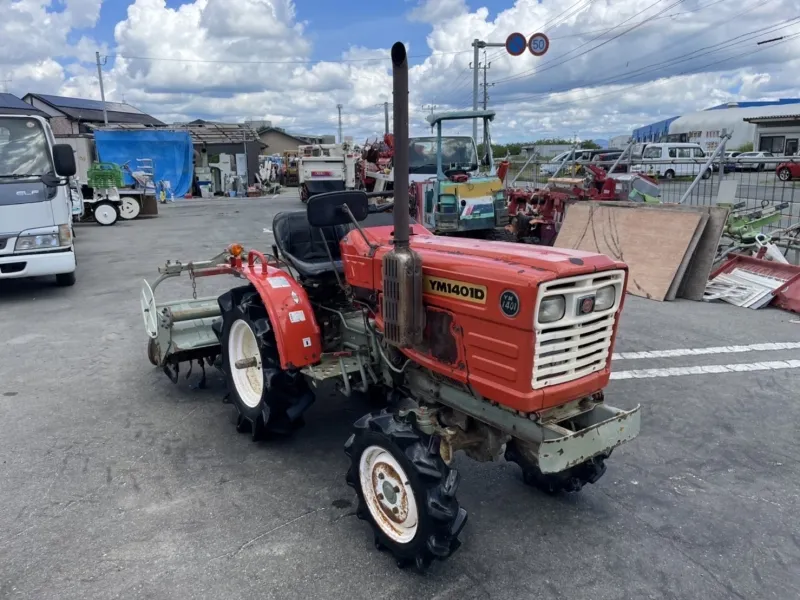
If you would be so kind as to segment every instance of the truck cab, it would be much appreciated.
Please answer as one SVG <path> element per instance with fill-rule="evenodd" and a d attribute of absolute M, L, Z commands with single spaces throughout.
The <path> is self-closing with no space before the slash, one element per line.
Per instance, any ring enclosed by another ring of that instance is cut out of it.
<path fill-rule="evenodd" d="M 494 111 L 455 111 L 430 115 L 427 120 L 436 130 L 436 136 L 429 138 L 412 138 L 409 148 L 409 165 L 413 210 L 422 224 L 428 229 L 436 233 L 486 233 L 507 224 L 508 216 L 503 184 L 497 174 L 492 156 L 489 123 L 495 116 Z M 483 120 L 487 135 L 487 150 L 483 160 L 479 160 L 475 141 L 470 137 L 446 137 L 442 135 L 442 126 L 445 121 L 477 119 Z M 485 170 L 480 173 L 481 165 Z"/>
<path fill-rule="evenodd" d="M 0 280 L 16 278 L 55 275 L 58 285 L 69 286 L 74 284 L 76 267 L 72 227 L 73 201 L 67 181 L 77 172 L 73 150 L 68 144 L 57 144 L 47 120 L 37 115 L 4 114 L 0 111 Z"/>

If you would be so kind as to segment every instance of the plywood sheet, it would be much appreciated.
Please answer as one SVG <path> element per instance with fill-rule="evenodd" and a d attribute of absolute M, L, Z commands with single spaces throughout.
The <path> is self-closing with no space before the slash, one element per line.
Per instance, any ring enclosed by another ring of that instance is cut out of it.
<path fill-rule="evenodd" d="M 576 202 L 569 205 L 555 243 L 556 247 L 576 249 L 602 253 L 626 263 L 630 271 L 628 290 L 631 294 L 661 301 L 665 299 L 704 215 L 695 211 L 683 211 L 664 209 L 650 204 L 646 209 L 640 209 L 645 205 L 638 203 L 627 203 L 635 206 L 614 206 L 621 203 L 603 202 Z"/>
<path fill-rule="evenodd" d="M 641 210 L 646 210 L 650 209 L 659 210 L 669 209 L 687 212 L 698 212 L 708 214 L 708 220 L 692 253 L 689 257 L 688 264 L 684 269 L 680 269 L 673 283 L 675 284 L 665 299 L 672 300 L 676 297 L 697 301 L 702 301 L 704 292 L 712 270 L 714 260 L 730 210 L 726 207 L 714 206 L 696 206 L 677 204 L 647 204 L 625 201 L 608 201 L 606 205 L 634 208 Z"/>

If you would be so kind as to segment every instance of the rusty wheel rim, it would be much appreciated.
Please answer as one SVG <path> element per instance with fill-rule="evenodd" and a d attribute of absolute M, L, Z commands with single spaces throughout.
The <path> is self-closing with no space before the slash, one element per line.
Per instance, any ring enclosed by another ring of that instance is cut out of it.
<path fill-rule="evenodd" d="M 379 446 L 369 446 L 361 455 L 359 469 L 360 481 L 365 501 L 374 521 L 384 534 L 393 541 L 403 544 L 411 542 L 417 533 L 418 525 L 418 510 L 415 496 L 407 475 L 398 462 L 390 452 Z"/>

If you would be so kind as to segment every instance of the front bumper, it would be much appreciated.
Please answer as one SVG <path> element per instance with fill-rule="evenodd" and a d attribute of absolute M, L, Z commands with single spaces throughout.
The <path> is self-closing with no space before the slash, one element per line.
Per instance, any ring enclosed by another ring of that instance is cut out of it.
<path fill-rule="evenodd" d="M 69 248 L 61 251 L 11 255 L 0 255 L 0 279 L 7 279 L 55 275 L 75 272 L 76 267 L 76 261 L 73 249 Z"/>
<path fill-rule="evenodd" d="M 540 470 L 544 473 L 559 473 L 602 454 L 607 454 L 616 447 L 638 436 L 640 429 L 640 405 L 629 411 L 622 410 L 603 404 L 598 404 L 589 411 L 571 419 L 571 423 L 575 425 L 576 432 L 554 424 L 542 424 L 544 438 L 538 447 L 536 459 Z"/>

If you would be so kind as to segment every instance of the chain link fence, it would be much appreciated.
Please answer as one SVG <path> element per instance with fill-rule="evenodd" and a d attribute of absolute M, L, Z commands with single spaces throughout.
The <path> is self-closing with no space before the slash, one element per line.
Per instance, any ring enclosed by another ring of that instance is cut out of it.
<path fill-rule="evenodd" d="M 719 157 L 703 172 L 708 158 L 641 159 L 624 157 L 615 167 L 614 174 L 635 173 L 649 175 L 658 181 L 662 202 L 701 206 L 710 206 L 722 202 L 734 205 L 734 214 L 752 223 L 765 234 L 774 237 L 774 242 L 787 252 L 787 258 L 797 264 L 800 259 L 800 156 L 783 157 L 758 155 L 730 158 Z M 510 187 L 543 187 L 552 177 L 573 178 L 584 178 L 588 176 L 587 163 L 608 169 L 615 165 L 614 161 L 594 160 L 590 162 L 575 160 L 563 162 L 528 160 L 524 157 L 511 157 L 505 184 Z M 723 187 L 723 198 L 719 198 L 720 183 L 727 182 Z M 731 197 L 732 182 L 737 183 Z"/>

